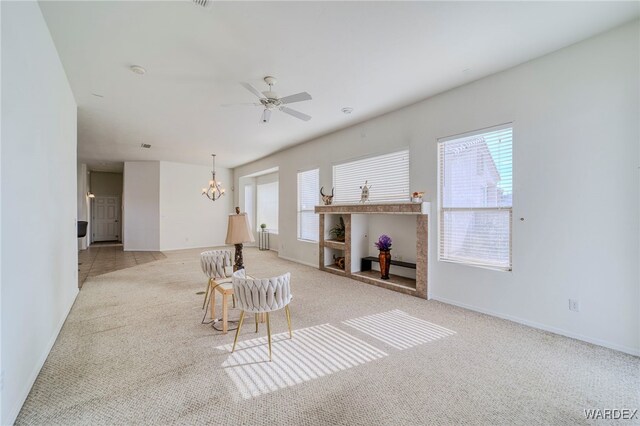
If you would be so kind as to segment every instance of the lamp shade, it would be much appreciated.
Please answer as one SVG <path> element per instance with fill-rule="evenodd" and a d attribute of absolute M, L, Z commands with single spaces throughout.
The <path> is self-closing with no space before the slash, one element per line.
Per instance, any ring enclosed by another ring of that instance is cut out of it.
<path fill-rule="evenodd" d="M 225 244 L 239 244 L 253 242 L 255 241 L 253 234 L 250 228 L 248 216 L 245 212 L 238 214 L 230 214 L 228 221 L 228 229 Z"/>

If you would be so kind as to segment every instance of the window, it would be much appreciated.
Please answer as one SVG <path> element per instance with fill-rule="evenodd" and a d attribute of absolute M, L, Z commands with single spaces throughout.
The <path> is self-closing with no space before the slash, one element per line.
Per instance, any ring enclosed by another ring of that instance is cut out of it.
<path fill-rule="evenodd" d="M 278 233 L 278 221 L 279 185 L 278 181 L 261 183 L 258 180 L 257 189 L 257 218 L 256 229 L 259 230 L 261 224 L 266 224 L 268 230 L 274 233 Z"/>
<path fill-rule="evenodd" d="M 310 241 L 318 241 L 319 225 L 319 217 L 314 211 L 314 206 L 318 204 L 319 200 L 319 169 L 316 169 L 298 173 L 298 239 Z"/>
<path fill-rule="evenodd" d="M 361 191 L 360 187 L 367 181 L 371 187 L 369 198 L 370 202 L 397 201 L 409 201 L 410 197 L 409 172 L 409 150 L 403 150 L 387 154 L 358 160 L 333 166 L 333 183 L 335 190 L 334 203 L 354 203 L 360 201 Z"/>
<path fill-rule="evenodd" d="M 505 270 L 511 270 L 512 264 L 511 253 L 512 199 L 513 195 L 512 178 L 512 128 L 508 125 L 494 128 L 463 137 L 442 139 L 438 141 L 439 171 L 439 260 L 473 265 Z"/>
<path fill-rule="evenodd" d="M 249 219 L 249 226 L 251 227 L 253 221 L 255 217 L 254 210 L 254 184 L 245 184 L 244 187 L 245 200 L 244 207 L 244 211 L 246 212 Z"/>

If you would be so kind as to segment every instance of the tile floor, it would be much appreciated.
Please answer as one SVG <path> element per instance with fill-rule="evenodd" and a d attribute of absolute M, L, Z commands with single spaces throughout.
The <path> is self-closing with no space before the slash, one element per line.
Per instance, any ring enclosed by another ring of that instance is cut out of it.
<path fill-rule="evenodd" d="M 78 260 L 79 264 L 78 283 L 80 289 L 87 278 L 93 276 L 99 275 L 166 258 L 164 254 L 160 252 L 123 251 L 123 245 L 114 243 L 95 243 L 86 250 L 79 251 Z"/>

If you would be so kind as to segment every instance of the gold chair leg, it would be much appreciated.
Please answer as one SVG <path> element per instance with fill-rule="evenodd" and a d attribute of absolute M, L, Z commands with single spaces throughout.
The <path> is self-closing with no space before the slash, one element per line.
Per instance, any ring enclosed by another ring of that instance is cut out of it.
<path fill-rule="evenodd" d="M 238 326 L 234 340 L 233 346 L 232 348 L 232 352 L 234 352 L 237 342 L 240 331 L 243 323 L 245 311 L 241 311 L 241 313 Z"/>
<path fill-rule="evenodd" d="M 211 286 L 211 278 L 210 278 L 207 284 L 206 290 L 203 303 L 203 309 L 205 308 L 206 304 L 209 294 Z"/>
<path fill-rule="evenodd" d="M 258 315 L 257 313 L 253 316 L 255 316 L 255 332 L 258 333 Z"/>
<path fill-rule="evenodd" d="M 288 324 L 290 339 L 292 339 L 292 334 L 291 319 L 290 312 L 288 304 L 286 307 L 285 305 L 285 312 Z"/>
<path fill-rule="evenodd" d="M 269 361 L 272 361 L 271 340 L 270 321 L 269 313 L 267 311 L 266 315 L 267 329 L 268 335 L 268 339 L 269 357 Z"/>

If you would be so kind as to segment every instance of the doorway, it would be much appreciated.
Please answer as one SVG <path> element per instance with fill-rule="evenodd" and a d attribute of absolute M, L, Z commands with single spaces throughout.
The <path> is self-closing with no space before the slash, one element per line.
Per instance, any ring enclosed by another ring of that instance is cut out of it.
<path fill-rule="evenodd" d="M 92 242 L 117 241 L 121 241 L 121 218 L 120 197 L 112 196 L 95 196 L 92 207 L 93 217 Z"/>

